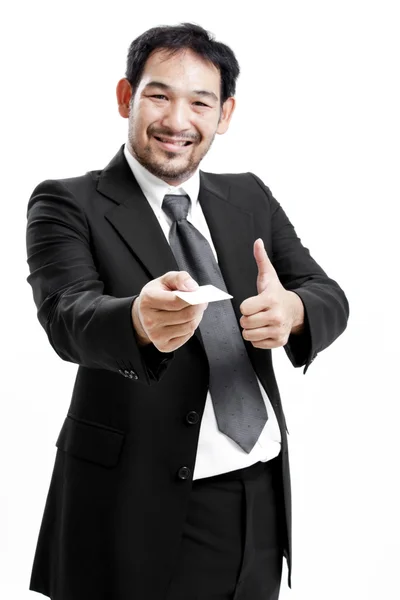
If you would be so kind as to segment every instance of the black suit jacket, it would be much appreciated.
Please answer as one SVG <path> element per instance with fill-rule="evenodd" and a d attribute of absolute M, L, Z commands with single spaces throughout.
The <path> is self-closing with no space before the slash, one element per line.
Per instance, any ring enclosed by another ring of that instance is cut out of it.
<path fill-rule="evenodd" d="M 34 560 L 30 588 L 58 600 L 161 600 L 171 576 L 190 495 L 200 426 L 207 393 L 209 372 L 207 359 L 198 332 L 182 347 L 171 353 L 161 353 L 152 345 L 141 349 L 137 344 L 131 317 L 132 303 L 147 282 L 179 267 L 157 220 L 126 162 L 122 147 L 105 169 L 68 179 L 43 181 L 35 188 L 27 208 L 27 260 L 31 274 L 26 278 L 32 288 L 38 318 L 55 352 L 64 360 L 79 365 L 70 406 L 58 437 L 55 462 Z M 285 349 L 293 365 L 307 369 L 318 353 L 331 344 L 345 330 L 349 313 L 348 301 L 338 284 L 327 276 L 302 244 L 285 213 L 266 186 L 252 173 L 223 175 L 201 172 L 199 200 L 207 221 L 238 320 L 242 301 L 256 294 L 257 267 L 253 254 L 253 242 L 260 236 L 283 286 L 299 295 L 305 306 L 305 332 L 298 336 L 291 335 Z M 282 436 L 280 460 L 287 536 L 284 553 L 291 571 L 291 496 L 285 419 L 269 350 L 257 349 L 245 341 L 250 360 L 270 399 L 277 416 Z M 186 417 L 195 411 L 200 420 Z"/>

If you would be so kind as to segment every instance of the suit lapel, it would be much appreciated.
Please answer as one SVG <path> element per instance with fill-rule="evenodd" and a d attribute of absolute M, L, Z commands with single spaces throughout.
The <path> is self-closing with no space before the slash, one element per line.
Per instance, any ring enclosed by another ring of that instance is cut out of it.
<path fill-rule="evenodd" d="M 119 152 L 101 174 L 97 188 L 99 192 L 115 202 L 106 213 L 105 217 L 117 231 L 133 253 L 147 271 L 151 279 L 156 278 L 171 270 L 179 270 L 177 263 L 155 215 L 136 180 L 125 158 L 121 147 Z"/>
<path fill-rule="evenodd" d="M 242 197 L 233 201 L 233 195 L 225 178 L 201 172 L 199 201 L 207 222 L 218 257 L 219 265 L 229 293 L 233 295 L 233 305 L 238 320 L 241 315 L 239 307 L 244 299 L 257 294 L 256 284 L 257 268 L 253 254 L 253 244 L 255 240 L 253 214 L 246 210 Z M 124 156 L 122 146 L 117 154 L 99 176 L 97 191 L 112 200 L 113 204 L 104 216 L 115 229 L 148 273 L 150 279 L 156 278 L 171 270 L 179 270 L 175 258 L 153 211 L 136 180 Z M 201 342 L 201 335 L 197 328 L 197 337 Z"/>
<path fill-rule="evenodd" d="M 243 199 L 239 199 L 241 206 L 234 199 L 234 192 L 222 177 L 220 182 L 215 183 L 217 175 L 202 173 L 199 200 L 203 212 L 205 216 L 218 257 L 218 262 L 229 293 L 233 296 L 232 301 L 238 320 L 241 316 L 239 307 L 244 299 L 257 294 L 256 284 L 257 274 L 257 267 L 253 253 L 253 244 L 255 240 L 253 214 L 243 208 L 244 204 Z"/>

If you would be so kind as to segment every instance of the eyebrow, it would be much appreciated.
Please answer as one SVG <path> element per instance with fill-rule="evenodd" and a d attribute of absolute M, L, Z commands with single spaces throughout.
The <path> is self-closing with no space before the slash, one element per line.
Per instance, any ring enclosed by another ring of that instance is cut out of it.
<path fill-rule="evenodd" d="M 175 91 L 175 88 L 166 84 L 162 82 L 156 81 L 151 81 L 143 88 L 146 89 L 149 87 L 157 87 L 163 89 L 167 91 Z M 219 100 L 215 93 L 210 91 L 204 90 L 194 90 L 192 93 L 198 96 L 206 97 L 218 102 Z"/>

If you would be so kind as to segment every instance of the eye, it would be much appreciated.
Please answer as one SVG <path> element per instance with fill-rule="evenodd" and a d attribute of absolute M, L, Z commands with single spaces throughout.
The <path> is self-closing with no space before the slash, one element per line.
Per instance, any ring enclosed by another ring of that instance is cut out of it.
<path fill-rule="evenodd" d="M 154 95 L 150 96 L 150 97 L 158 99 L 166 99 L 166 96 L 161 94 L 156 94 L 158 95 Z"/>
<path fill-rule="evenodd" d="M 208 107 L 209 106 L 204 103 L 200 101 L 196 101 L 194 104 L 204 107 Z"/>

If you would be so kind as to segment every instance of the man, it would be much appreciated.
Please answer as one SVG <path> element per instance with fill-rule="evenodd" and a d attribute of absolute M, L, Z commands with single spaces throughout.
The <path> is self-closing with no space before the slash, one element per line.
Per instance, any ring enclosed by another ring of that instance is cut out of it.
<path fill-rule="evenodd" d="M 327 276 L 302 245 L 287 217 L 267 187 L 254 174 L 216 175 L 198 169 L 216 134 L 226 133 L 235 107 L 235 84 L 240 70 L 233 52 L 196 25 L 186 24 L 174 27 L 152 28 L 130 45 L 126 75 L 117 85 L 118 109 L 129 125 L 127 142 L 104 169 L 73 178 L 39 183 L 28 204 L 27 251 L 31 285 L 39 319 L 55 352 L 63 359 L 79 365 L 69 410 L 56 443 L 58 449 L 35 556 L 30 588 L 56 600 L 270 600 L 278 598 L 283 555 L 291 568 L 291 507 L 288 453 L 285 420 L 271 361 L 271 349 L 283 346 L 293 366 L 307 369 L 316 356 L 345 330 L 349 313 L 348 301 L 338 284 Z M 195 302 L 192 291 L 209 284 L 232 295 L 216 301 L 205 295 Z"/>

